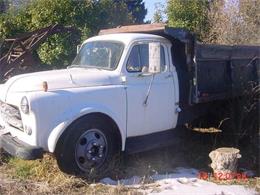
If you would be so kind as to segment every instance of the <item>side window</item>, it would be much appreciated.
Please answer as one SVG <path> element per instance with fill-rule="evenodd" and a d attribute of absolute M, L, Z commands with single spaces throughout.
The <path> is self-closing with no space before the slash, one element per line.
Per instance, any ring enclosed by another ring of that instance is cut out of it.
<path fill-rule="evenodd" d="M 161 62 L 160 61 L 161 65 L 161 70 L 162 72 L 166 70 L 166 66 L 165 53 L 164 48 L 161 44 L 160 48 L 160 52 Z"/>
<path fill-rule="evenodd" d="M 149 45 L 147 44 L 138 44 L 140 45 L 136 45 L 133 47 L 127 62 L 127 70 L 130 72 L 141 72 L 143 67 L 146 66 L 148 69 L 149 63 Z M 161 51 L 161 71 L 165 71 L 166 66 L 165 59 L 165 53 L 164 48 L 161 44 L 160 53 Z"/>
<path fill-rule="evenodd" d="M 148 44 L 141 44 L 140 46 L 139 44 L 140 52 L 141 59 L 141 63 L 142 69 L 145 65 L 148 69 L 149 63 L 149 48 Z"/>
<path fill-rule="evenodd" d="M 127 70 L 130 72 L 137 72 L 141 71 L 140 53 L 139 52 L 139 45 L 135 45 L 132 49 L 129 57 L 127 63 Z"/>

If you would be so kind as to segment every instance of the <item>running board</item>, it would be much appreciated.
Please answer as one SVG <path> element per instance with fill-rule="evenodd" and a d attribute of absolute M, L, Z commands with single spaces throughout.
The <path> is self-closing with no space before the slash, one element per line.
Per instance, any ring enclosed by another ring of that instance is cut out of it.
<path fill-rule="evenodd" d="M 165 147 L 174 144 L 174 145 L 178 145 L 181 143 L 181 139 L 179 135 L 182 130 L 181 128 L 177 128 L 175 129 L 167 130 L 162 132 L 150 134 L 148 135 L 139 136 L 127 138 L 126 143 L 126 148 L 125 152 L 129 154 L 137 153 L 146 151 L 162 147 Z"/>

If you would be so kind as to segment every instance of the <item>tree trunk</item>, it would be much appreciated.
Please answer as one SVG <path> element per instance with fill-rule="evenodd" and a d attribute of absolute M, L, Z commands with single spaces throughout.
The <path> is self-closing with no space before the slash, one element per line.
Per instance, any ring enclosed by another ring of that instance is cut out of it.
<path fill-rule="evenodd" d="M 237 168 L 238 160 L 242 156 L 239 154 L 240 150 L 235 148 L 228 148 L 222 147 L 224 148 L 219 148 L 211 152 L 210 152 L 209 156 L 211 159 L 212 160 L 211 167 L 213 170 L 215 178 L 216 176 L 218 179 L 222 179 L 233 178 L 234 174 L 235 176 L 237 172 Z"/>

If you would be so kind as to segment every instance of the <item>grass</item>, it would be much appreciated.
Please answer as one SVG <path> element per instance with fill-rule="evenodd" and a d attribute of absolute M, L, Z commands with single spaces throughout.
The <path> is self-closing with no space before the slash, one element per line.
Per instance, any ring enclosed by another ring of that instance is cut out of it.
<path fill-rule="evenodd" d="M 134 195 L 142 194 L 137 190 L 141 190 L 133 187 L 128 187 L 120 185 L 114 186 L 105 185 L 93 182 L 89 182 L 85 180 L 67 175 L 61 172 L 58 167 L 55 159 L 52 155 L 46 154 L 42 160 L 26 161 L 8 156 L 0 151 L 0 194 L 40 194 L 84 194 L 97 195 L 102 194 L 115 195 L 119 194 Z M 208 156 L 209 152 L 213 149 L 212 144 L 213 140 L 211 135 L 206 136 L 196 135 L 193 131 L 191 135 L 184 135 L 189 138 L 187 143 L 183 143 L 181 147 L 174 145 L 143 153 L 127 156 L 122 160 L 120 168 L 114 169 L 113 179 L 129 178 L 135 175 L 142 177 L 141 183 L 144 188 L 154 184 L 151 175 L 157 174 L 165 174 L 172 173 L 175 167 L 192 167 L 202 171 L 210 171 L 208 165 L 210 162 Z M 258 189 L 260 192 L 260 178 L 251 178 L 246 181 L 231 180 L 225 181 L 216 180 L 212 177 L 209 181 L 221 184 L 235 184 L 247 186 Z M 242 154 L 244 160 L 248 161 L 248 158 Z M 4 177 L 4 184 L 1 183 L 1 177 Z"/>
<path fill-rule="evenodd" d="M 11 178 L 11 181 L 16 185 L 6 186 L 5 187 L 6 192 L 12 192 L 16 193 L 25 192 L 29 192 L 33 189 L 33 193 L 52 194 L 81 194 L 83 193 L 97 195 L 102 194 L 115 195 L 119 194 L 134 195 L 139 195 L 138 189 L 128 187 L 120 185 L 114 186 L 105 185 L 101 184 L 89 183 L 84 180 L 67 175 L 61 172 L 58 168 L 54 156 L 46 154 L 42 160 L 28 161 L 10 157 L 0 166 L 0 172 L 4 172 L 8 178 Z M 142 154 L 132 155 L 125 166 L 120 169 L 125 169 L 124 176 L 129 177 L 133 175 L 142 175 L 142 183 L 144 184 L 143 188 L 150 185 L 153 181 L 149 177 L 157 172 L 162 173 L 170 172 L 170 162 L 174 160 L 169 149 L 164 149 L 163 152 L 149 152 Z M 210 177 L 209 181 L 221 184 L 229 185 L 233 184 L 242 185 L 254 188 L 258 188 L 259 191 L 260 180 L 256 178 L 251 178 L 247 180 L 237 181 L 239 180 L 217 180 Z M 1 186 L 0 188 L 0 195 L 1 193 Z"/>
<path fill-rule="evenodd" d="M 242 185 L 246 187 L 256 189 L 257 192 L 260 192 L 260 178 L 258 177 L 254 177 L 256 178 L 250 178 L 243 180 L 234 179 L 232 180 L 220 180 L 213 178 L 209 179 L 210 182 L 213 182 L 217 184 L 224 185 Z"/>
<path fill-rule="evenodd" d="M 36 163 L 26 163 L 20 162 L 21 160 L 15 158 L 11 158 L 9 164 L 12 168 L 13 166 L 14 175 L 19 178 L 22 179 L 27 179 L 32 175 L 33 175 L 34 164 Z"/>
<path fill-rule="evenodd" d="M 7 171 L 8 169 L 8 174 L 15 178 L 22 179 L 33 179 L 36 181 L 41 181 L 52 182 L 52 183 L 57 180 L 64 181 L 67 177 L 66 175 L 59 171 L 55 159 L 50 155 L 45 155 L 43 159 L 40 160 L 28 161 L 17 158 L 10 157 L 7 164 L 6 165 Z"/>
<path fill-rule="evenodd" d="M 120 185 L 113 187 L 101 184 L 89 183 L 82 179 L 67 175 L 61 172 L 58 167 L 55 159 L 52 155 L 46 154 L 43 159 L 40 160 L 28 161 L 8 156 L 0 152 L 0 172 L 3 173 L 7 184 L 0 184 L 0 194 L 6 194 L 4 193 L 15 194 L 39 193 L 46 194 L 81 194 L 83 193 L 97 195 L 102 194 L 115 195 L 119 194 L 134 195 L 138 195 L 140 194 L 137 190 L 126 187 Z"/>

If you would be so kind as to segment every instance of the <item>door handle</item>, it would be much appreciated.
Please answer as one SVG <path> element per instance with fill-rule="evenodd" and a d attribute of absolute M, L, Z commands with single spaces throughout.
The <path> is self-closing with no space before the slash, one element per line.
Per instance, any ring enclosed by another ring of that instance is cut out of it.
<path fill-rule="evenodd" d="M 165 79 L 173 78 L 173 76 L 174 75 L 170 74 L 166 76 L 165 75 Z"/>

